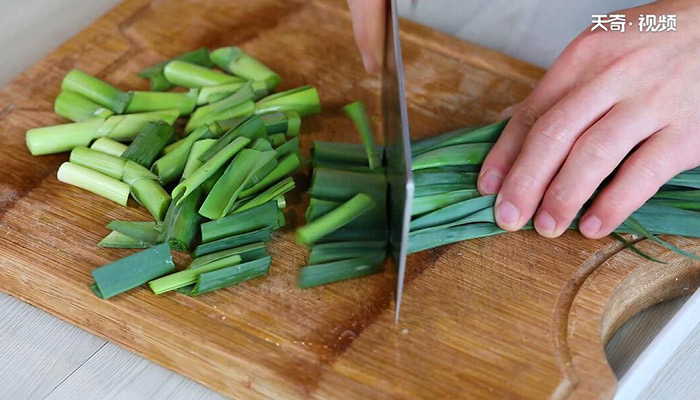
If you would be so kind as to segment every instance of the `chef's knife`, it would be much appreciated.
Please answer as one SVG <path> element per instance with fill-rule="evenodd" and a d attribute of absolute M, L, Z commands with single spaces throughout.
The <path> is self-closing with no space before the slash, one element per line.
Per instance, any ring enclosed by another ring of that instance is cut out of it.
<path fill-rule="evenodd" d="M 388 206 L 391 255 L 397 272 L 395 317 L 398 322 L 404 284 L 406 257 L 412 200 L 414 192 L 409 131 L 405 93 L 405 82 L 399 33 L 399 23 L 396 0 L 387 0 L 387 14 L 386 37 L 384 52 L 384 67 L 382 77 L 382 103 L 387 182 L 389 186 Z"/>

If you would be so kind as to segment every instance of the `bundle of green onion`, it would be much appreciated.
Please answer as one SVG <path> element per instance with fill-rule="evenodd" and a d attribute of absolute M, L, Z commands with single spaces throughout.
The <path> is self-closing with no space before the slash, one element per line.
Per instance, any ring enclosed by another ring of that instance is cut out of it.
<path fill-rule="evenodd" d="M 154 221 L 113 221 L 106 226 L 113 231 L 98 244 L 103 247 L 146 249 L 93 271 L 95 282 L 90 288 L 101 298 L 108 298 L 147 282 L 156 295 L 174 290 L 189 295 L 197 295 L 267 274 L 272 261 L 265 248 L 274 230 L 284 226 L 285 194 L 296 186 L 291 176 L 301 165 L 298 137 L 301 117 L 320 112 L 317 90 L 307 86 L 278 93 L 270 94 L 280 83 L 279 75 L 237 47 L 225 47 L 211 52 L 200 49 L 149 67 L 138 75 L 151 80 L 151 91 L 124 91 L 79 70 L 72 70 L 63 80 L 61 93 L 56 100 L 54 110 L 74 123 L 28 130 L 26 137 L 27 147 L 34 156 L 70 151 L 70 160 L 59 168 L 58 179 L 126 206 L 130 195 L 151 213 Z M 189 252 L 194 258 L 188 269 L 176 272 L 170 253 L 172 249 Z M 182 133 L 174 125 L 180 116 L 189 116 Z M 177 86 L 188 90 L 166 92 Z"/>
<path fill-rule="evenodd" d="M 500 135 L 507 121 L 501 121 L 488 126 L 460 129 L 413 143 L 412 148 L 416 196 L 413 201 L 413 217 L 410 228 L 408 252 L 413 253 L 454 242 L 504 233 L 496 224 L 494 218 L 494 206 L 495 196 L 480 196 L 475 186 L 479 169 L 488 152 Z M 632 233 L 649 239 L 677 252 L 693 258 L 697 257 L 674 247 L 655 236 L 663 234 L 691 237 L 700 237 L 700 183 L 700 169 L 695 169 L 681 174 L 663 186 L 659 192 L 620 226 L 612 235 L 635 251 L 640 252 L 621 237 L 619 233 Z M 578 217 L 569 228 L 577 229 Z M 526 225 L 523 229 L 533 229 L 532 223 Z"/>
<path fill-rule="evenodd" d="M 308 265 L 300 269 L 298 279 L 299 287 L 306 288 L 368 275 L 381 271 L 382 265 L 387 255 L 388 239 L 386 208 L 386 196 L 387 186 L 383 164 L 383 150 L 375 144 L 366 112 L 361 103 L 352 103 L 344 109 L 356 125 L 364 145 L 314 141 L 312 152 L 313 172 L 312 182 L 309 190 L 310 200 L 306 213 L 307 224 L 296 231 L 298 243 L 311 247 Z"/>

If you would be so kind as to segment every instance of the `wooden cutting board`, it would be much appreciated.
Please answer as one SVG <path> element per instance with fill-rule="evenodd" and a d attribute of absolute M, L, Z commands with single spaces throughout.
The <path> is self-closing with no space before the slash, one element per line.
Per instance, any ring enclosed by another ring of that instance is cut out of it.
<path fill-rule="evenodd" d="M 379 79 L 364 74 L 352 38 L 349 17 L 343 1 L 231 0 L 127 0 L 0 90 L 0 289 L 222 393 L 240 398 L 609 398 L 614 393 L 616 381 L 604 358 L 603 344 L 624 321 L 639 310 L 698 286 L 699 266 L 644 242 L 640 247 L 670 264 L 647 263 L 612 240 L 590 241 L 571 231 L 557 240 L 544 240 L 530 231 L 465 242 L 411 256 L 401 322 L 395 326 L 392 301 L 393 281 L 389 273 L 303 291 L 295 285 L 296 270 L 305 263 L 306 251 L 293 243 L 292 227 L 302 225 L 308 180 L 303 173 L 297 176 L 300 188 L 289 197 L 288 228 L 277 233 L 269 249 L 274 254 L 271 276 L 197 298 L 171 294 L 157 297 L 142 287 L 108 301 L 97 299 L 88 288 L 91 269 L 131 253 L 125 250 L 100 249 L 94 244 L 109 232 L 104 226 L 111 220 L 147 219 L 147 214 L 133 205 L 126 209 L 56 181 L 56 170 L 67 154 L 32 158 L 24 146 L 24 132 L 29 128 L 65 122 L 51 112 L 63 75 L 72 68 L 80 68 L 125 89 L 146 89 L 135 73 L 145 66 L 202 46 L 239 45 L 281 73 L 284 89 L 310 83 L 319 89 L 324 112 L 304 120 L 302 142 L 306 151 L 312 139 L 356 141 L 354 130 L 338 108 L 353 100 L 364 99 L 375 116 L 379 111 Z M 495 121 L 500 110 L 524 97 L 543 72 L 532 66 L 403 20 L 402 25 L 410 118 L 415 138 L 467 125 Z M 675 244 L 700 253 L 699 242 L 677 238 Z"/>

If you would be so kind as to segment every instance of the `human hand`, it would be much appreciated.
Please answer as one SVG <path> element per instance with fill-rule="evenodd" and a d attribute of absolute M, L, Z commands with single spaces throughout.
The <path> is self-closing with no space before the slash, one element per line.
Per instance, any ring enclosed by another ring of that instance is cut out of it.
<path fill-rule="evenodd" d="M 626 21 L 635 23 L 625 33 L 598 30 L 591 32 L 590 27 L 568 46 L 529 96 L 512 110 L 512 119 L 484 163 L 478 181 L 481 194 L 498 194 L 496 202 L 496 221 L 501 228 L 511 231 L 520 229 L 535 215 L 534 226 L 542 236 L 557 237 L 563 233 L 603 181 L 620 165 L 613 179 L 597 196 L 580 221 L 579 229 L 586 238 L 601 238 L 611 233 L 634 211 L 640 207 L 665 183 L 678 173 L 700 165 L 700 27 L 692 21 L 700 19 L 700 4 L 695 0 L 666 0 L 616 13 L 626 15 Z M 678 32 L 639 32 L 637 21 L 640 14 L 664 15 L 677 14 Z"/>
<path fill-rule="evenodd" d="M 385 37 L 386 0 L 347 0 L 351 14 L 355 39 L 357 45 L 360 51 L 365 69 L 369 73 L 377 73 L 381 68 L 383 60 L 383 49 Z"/>

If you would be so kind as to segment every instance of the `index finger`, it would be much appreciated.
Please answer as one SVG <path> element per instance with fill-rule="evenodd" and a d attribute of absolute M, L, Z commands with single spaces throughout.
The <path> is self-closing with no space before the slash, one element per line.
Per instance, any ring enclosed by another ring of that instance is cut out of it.
<path fill-rule="evenodd" d="M 375 73 L 379 72 L 383 59 L 383 49 L 385 38 L 386 12 L 386 0 L 348 0 L 349 7 L 352 19 L 355 40 L 362 56 L 363 63 L 366 71 L 370 73 Z"/>

